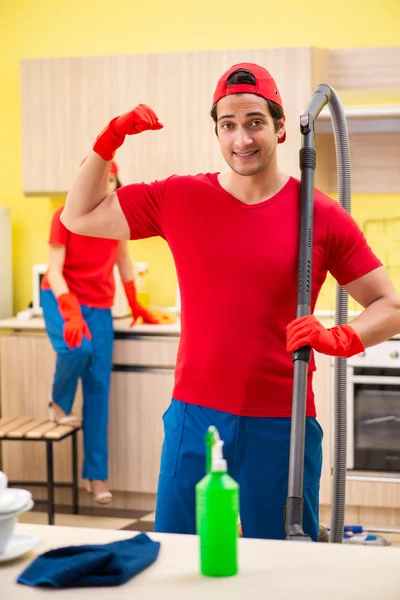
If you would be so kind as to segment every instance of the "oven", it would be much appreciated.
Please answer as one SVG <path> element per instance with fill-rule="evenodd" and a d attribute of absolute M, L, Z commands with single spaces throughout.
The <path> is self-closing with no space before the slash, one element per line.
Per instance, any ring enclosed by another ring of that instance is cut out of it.
<path fill-rule="evenodd" d="M 400 339 L 392 339 L 366 350 L 362 353 L 349 359 L 347 365 L 348 389 L 347 448 L 347 466 L 348 470 L 381 472 L 391 473 L 395 472 L 400 475 Z"/>

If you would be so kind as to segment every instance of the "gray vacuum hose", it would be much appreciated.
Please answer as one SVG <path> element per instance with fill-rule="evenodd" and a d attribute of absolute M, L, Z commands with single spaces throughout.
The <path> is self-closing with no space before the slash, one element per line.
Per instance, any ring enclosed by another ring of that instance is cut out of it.
<path fill-rule="evenodd" d="M 346 486 L 347 421 L 347 359 L 335 357 L 334 362 L 334 449 L 333 472 L 332 511 L 331 520 L 330 543 L 341 543 L 343 539 Z M 331 88 L 332 94 L 328 104 L 332 120 L 335 142 L 338 177 L 338 189 L 339 203 L 349 214 L 351 210 L 351 171 L 349 141 L 347 123 L 342 105 L 335 90 Z M 346 290 L 337 284 L 336 293 L 335 326 L 347 323 L 348 313 L 348 296 Z"/>

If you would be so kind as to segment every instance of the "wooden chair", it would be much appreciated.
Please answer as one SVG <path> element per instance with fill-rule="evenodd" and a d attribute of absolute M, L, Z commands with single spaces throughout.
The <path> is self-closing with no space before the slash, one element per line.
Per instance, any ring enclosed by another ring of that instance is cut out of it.
<path fill-rule="evenodd" d="M 77 443 L 77 434 L 81 427 L 74 427 L 67 425 L 60 425 L 47 419 L 36 419 L 27 415 L 23 416 L 0 418 L 0 445 L 9 441 L 44 442 L 46 446 L 46 459 L 47 481 L 9 481 L 9 486 L 47 486 L 47 500 L 36 500 L 37 503 L 43 502 L 47 504 L 48 524 L 54 525 L 54 487 L 72 487 L 72 514 L 78 514 L 78 476 Z M 72 464 L 72 482 L 54 482 L 53 444 L 59 442 L 71 436 Z M 0 470 L 2 470 L 2 461 L 0 452 Z"/>

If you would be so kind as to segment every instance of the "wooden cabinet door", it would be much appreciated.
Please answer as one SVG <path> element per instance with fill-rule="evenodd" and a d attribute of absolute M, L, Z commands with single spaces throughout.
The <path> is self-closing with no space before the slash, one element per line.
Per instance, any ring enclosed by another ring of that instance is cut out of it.
<path fill-rule="evenodd" d="M 139 369 L 135 371 L 114 371 L 112 376 L 110 400 L 109 437 L 109 461 L 110 483 L 111 489 L 122 491 L 156 493 L 161 449 L 163 438 L 163 427 L 162 416 L 170 403 L 173 385 L 173 370 L 150 368 L 143 370 Z"/>
<path fill-rule="evenodd" d="M 317 414 L 317 418 L 324 432 L 323 445 L 323 462 L 320 493 L 320 504 L 330 505 L 332 493 L 332 479 L 331 475 L 332 459 L 332 428 L 333 424 L 332 420 L 333 402 L 333 361 L 331 357 L 315 352 L 315 358 L 317 370 L 314 374 L 313 385 Z"/>
<path fill-rule="evenodd" d="M 244 61 L 264 64 L 274 76 L 284 102 L 286 118 L 287 140 L 279 151 L 282 170 L 295 176 L 299 175 L 298 152 L 300 147 L 299 118 L 312 96 L 314 77 L 325 79 L 329 58 L 327 50 L 305 48 L 296 48 L 221 50 L 202 52 L 160 53 L 111 56 L 31 59 L 23 60 L 21 66 L 22 140 L 23 189 L 25 193 L 43 195 L 66 192 L 76 176 L 80 157 L 87 153 L 97 135 L 111 119 L 141 102 L 153 107 L 166 127 L 163 130 L 140 140 L 140 152 L 132 152 L 132 142 L 127 143 L 118 151 L 118 163 L 124 175 L 135 174 L 139 181 L 150 181 L 167 177 L 174 173 L 197 173 L 205 168 L 212 173 L 225 167 L 215 136 L 213 123 L 209 115 L 213 91 L 218 80 L 229 66 Z M 180 147 L 180 153 L 170 151 L 175 147 Z M 55 103 L 54 98 L 63 99 Z"/>

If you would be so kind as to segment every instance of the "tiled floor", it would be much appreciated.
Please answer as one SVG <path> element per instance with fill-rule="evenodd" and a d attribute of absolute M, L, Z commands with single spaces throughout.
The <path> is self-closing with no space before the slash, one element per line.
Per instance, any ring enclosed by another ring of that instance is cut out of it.
<path fill-rule="evenodd" d="M 81 507 L 79 515 L 74 515 L 70 513 L 70 508 L 58 506 L 55 516 L 55 525 L 93 528 L 116 529 L 123 529 L 137 531 L 154 531 L 154 513 L 149 513 L 142 511 L 115 509 L 108 507 L 101 508 Z M 47 513 L 43 507 L 36 506 L 34 510 L 20 515 L 19 522 L 24 523 L 43 524 L 47 524 Z"/>
<path fill-rule="evenodd" d="M 154 530 L 154 522 L 155 514 L 142 511 L 115 509 L 108 507 L 81 507 L 79 516 L 70 514 L 70 508 L 59 506 L 55 518 L 55 524 L 63 526 L 71 526 L 92 528 L 119 529 L 150 532 Z M 19 517 L 19 522 L 41 524 L 47 524 L 47 514 L 42 507 L 36 506 L 34 510 L 24 514 Z M 390 542 L 394 546 L 400 546 L 400 533 L 380 533 L 376 532 L 375 535 L 380 535 Z"/>
<path fill-rule="evenodd" d="M 123 519 L 115 517 L 103 517 L 82 515 L 60 514 L 55 514 L 55 525 L 110 529 L 123 529 L 132 523 L 132 519 Z M 19 522 L 34 524 L 47 524 L 47 514 L 39 512 L 29 512 L 19 516 Z"/>

